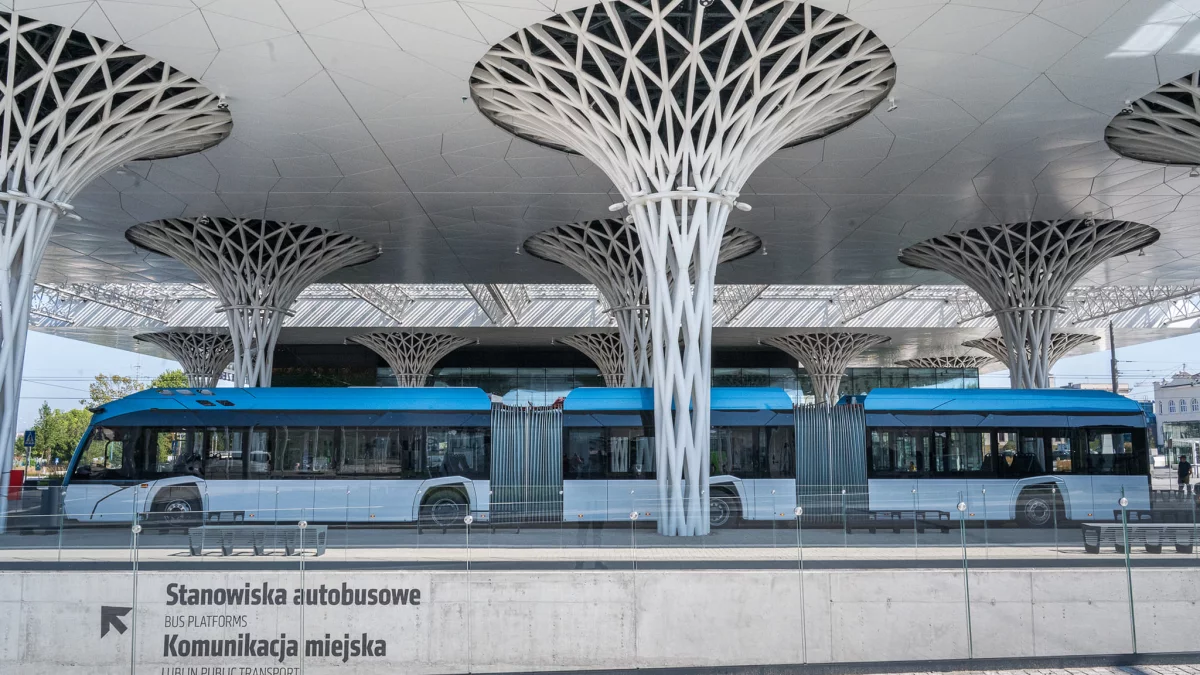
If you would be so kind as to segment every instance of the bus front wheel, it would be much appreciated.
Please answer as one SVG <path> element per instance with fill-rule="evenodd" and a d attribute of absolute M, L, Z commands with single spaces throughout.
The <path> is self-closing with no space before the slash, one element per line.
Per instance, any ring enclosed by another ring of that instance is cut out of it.
<path fill-rule="evenodd" d="M 168 487 L 163 490 L 162 494 L 156 496 L 150 510 L 156 514 L 156 519 L 168 525 L 177 525 L 188 524 L 201 519 L 202 508 L 199 497 L 193 490 L 173 488 Z"/>
<path fill-rule="evenodd" d="M 1064 510 L 1057 494 L 1048 487 L 1036 487 L 1023 490 L 1017 504 L 1017 521 L 1022 527 L 1039 528 L 1051 527 L 1057 520 L 1062 521 L 1064 517 Z"/>
<path fill-rule="evenodd" d="M 445 528 L 461 524 L 468 510 L 468 503 L 461 493 L 451 490 L 444 490 L 435 493 L 426 500 L 422 507 L 423 514 L 426 521 L 438 527 Z"/>

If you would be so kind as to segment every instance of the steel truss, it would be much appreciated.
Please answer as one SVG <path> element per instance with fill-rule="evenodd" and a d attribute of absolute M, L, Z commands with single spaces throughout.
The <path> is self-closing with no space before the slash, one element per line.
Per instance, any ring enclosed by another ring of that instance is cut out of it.
<path fill-rule="evenodd" d="M 162 331 L 135 335 L 135 339 L 157 345 L 171 354 L 182 366 L 191 387 L 215 387 L 222 374 L 234 359 L 234 347 L 232 337 L 227 333 L 176 331 Z"/>
<path fill-rule="evenodd" d="M 867 349 L 890 341 L 890 337 L 874 334 L 850 332 L 823 332 L 794 334 L 769 338 L 767 342 L 784 351 L 799 361 L 810 377 L 817 403 L 835 404 L 838 400 L 841 380 L 849 363 Z"/>
<path fill-rule="evenodd" d="M 463 286 L 491 321 L 498 326 L 505 325 L 514 325 L 518 323 L 532 302 L 524 286 L 519 284 L 513 285 L 485 284 L 464 284 Z"/>
<path fill-rule="evenodd" d="M 570 346 L 585 354 L 596 364 L 608 387 L 625 387 L 630 386 L 626 369 L 627 364 L 624 353 L 624 343 L 619 334 L 611 332 L 602 333 L 583 333 L 559 338 L 557 342 Z"/>
<path fill-rule="evenodd" d="M 842 323 L 846 324 L 853 320 L 861 317 L 867 313 L 892 301 L 903 297 L 908 293 L 919 287 L 915 285 L 900 286 L 892 285 L 860 285 L 858 286 L 845 286 L 838 294 L 837 300 L 842 313 Z"/>
<path fill-rule="evenodd" d="M 1142 161 L 1162 164 L 1192 166 L 1200 165 L 1200 72 L 1194 72 L 1162 86 L 1132 104 L 1113 119 L 1105 130 L 1105 141 L 1112 150 L 1120 155 Z"/>
<path fill-rule="evenodd" d="M 350 336 L 347 341 L 368 347 L 385 360 L 395 375 L 398 387 L 425 387 L 434 367 L 443 357 L 462 346 L 473 344 L 476 340 L 452 335 L 420 332 L 377 332 Z"/>
<path fill-rule="evenodd" d="M 1050 341 L 1057 314 L 1064 310 L 1064 298 L 1077 281 L 1095 266 L 1112 257 L 1140 249 L 1155 242 L 1160 234 L 1154 228 L 1129 221 L 1087 219 L 1035 221 L 980 227 L 933 238 L 902 250 L 898 259 L 911 266 L 942 271 L 956 277 L 977 292 L 988 304 L 996 319 L 1009 354 L 1001 360 L 1008 364 L 1013 388 L 1043 388 L 1048 386 Z"/>
<path fill-rule="evenodd" d="M 378 247 L 353 236 L 316 227 L 251 219 L 201 217 L 197 219 L 170 219 L 136 225 L 125 234 L 133 244 L 179 260 L 211 286 L 222 304 L 234 346 L 234 384 L 239 387 L 270 386 L 274 351 L 279 332 L 292 304 L 308 285 L 341 268 L 374 260 L 380 252 Z"/>
<path fill-rule="evenodd" d="M 906 368 L 939 369 L 978 369 L 996 362 L 997 359 L 991 356 L 959 355 L 943 356 L 920 357 L 895 361 L 895 365 Z"/>
<path fill-rule="evenodd" d="M 413 298 L 405 291 L 403 286 L 398 284 L 342 284 L 343 288 L 352 295 L 366 302 L 399 325 L 404 323 L 406 313 L 413 303 Z"/>
<path fill-rule="evenodd" d="M 642 387 L 652 386 L 652 374 L 649 358 L 651 346 L 648 284 L 637 229 L 632 223 L 619 219 L 604 219 L 563 225 L 537 234 L 526 240 L 524 247 L 531 255 L 563 265 L 577 272 L 597 287 L 618 328 L 618 334 L 624 343 L 622 351 L 627 361 L 623 369 L 629 378 L 629 386 Z M 756 236 L 739 228 L 729 228 L 722 238 L 718 265 L 749 255 L 761 247 L 761 240 Z"/>
<path fill-rule="evenodd" d="M 1063 357 L 1068 353 L 1078 347 L 1099 340 L 1099 336 L 1082 333 L 1059 333 L 1051 333 L 1046 354 L 1047 372 Z M 964 341 L 963 346 L 983 351 L 1010 367 L 1009 361 L 1011 353 L 1002 335 Z M 1024 361 L 1032 360 L 1033 355 L 1028 353 L 1028 345 Z"/>
<path fill-rule="evenodd" d="M 7 12 L 0 12 L 0 50 L 5 55 L 0 110 L 0 152 L 3 158 L 3 177 L 0 195 L 3 223 L 0 233 L 0 494 L 7 494 L 26 337 L 35 277 L 56 220 L 61 216 L 78 219 L 70 202 L 79 191 L 101 174 L 125 162 L 183 155 L 215 145 L 230 133 L 231 119 L 212 92 L 170 66 L 120 45 L 60 26 Z M 0 532 L 8 501 L 0 500 Z"/>
<path fill-rule="evenodd" d="M 1167 286 L 1108 286 L 1081 288 L 1075 288 L 1069 293 L 1067 303 L 1071 311 L 1072 323 L 1076 324 L 1082 322 L 1116 315 L 1130 310 L 1153 305 L 1161 305 L 1165 310 L 1171 306 L 1171 301 L 1185 298 L 1200 293 L 1200 287 L 1188 285 L 1169 285 Z"/>

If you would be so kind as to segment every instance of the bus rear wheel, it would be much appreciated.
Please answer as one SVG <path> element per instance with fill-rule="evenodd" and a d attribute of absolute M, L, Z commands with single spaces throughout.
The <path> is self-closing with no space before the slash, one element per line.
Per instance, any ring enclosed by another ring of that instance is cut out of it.
<path fill-rule="evenodd" d="M 468 507 L 467 501 L 459 492 L 452 490 L 442 490 L 431 495 L 422 506 L 422 514 L 425 521 L 438 527 L 445 528 L 464 523 L 463 519 L 467 515 Z"/>
<path fill-rule="evenodd" d="M 1051 527 L 1056 521 L 1062 521 L 1065 515 L 1062 503 L 1057 494 L 1048 487 L 1036 487 L 1023 490 L 1017 503 L 1017 521 L 1022 527 L 1037 528 Z"/>
<path fill-rule="evenodd" d="M 715 529 L 727 527 L 735 522 L 738 516 L 737 501 L 735 497 L 725 494 L 715 494 L 710 497 L 710 529 Z"/>

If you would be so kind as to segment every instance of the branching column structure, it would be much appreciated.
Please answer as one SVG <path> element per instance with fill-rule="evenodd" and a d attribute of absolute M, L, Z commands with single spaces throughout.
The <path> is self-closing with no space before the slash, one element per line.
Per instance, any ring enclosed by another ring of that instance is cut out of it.
<path fill-rule="evenodd" d="M 629 387 L 627 377 L 627 362 L 625 356 L 625 345 L 621 335 L 610 333 L 586 333 L 567 336 L 556 340 L 561 343 L 572 347 L 588 356 L 598 367 L 607 387 Z"/>
<path fill-rule="evenodd" d="M 1055 321 L 1068 291 L 1089 271 L 1109 258 L 1140 249 L 1155 242 L 1160 234 L 1156 229 L 1132 221 L 1075 219 L 1071 220 L 1036 221 L 980 227 L 933 238 L 902 250 L 898 259 L 911 266 L 942 271 L 955 277 L 973 289 L 987 302 L 999 325 L 1007 353 L 1001 360 L 1009 365 L 1012 388 L 1043 388 L 1048 387 L 1050 343 Z"/>
<path fill-rule="evenodd" d="M 622 219 L 604 219 L 563 225 L 537 234 L 526 240 L 524 247 L 531 255 L 572 268 L 595 285 L 611 308 L 623 344 L 622 352 L 626 361 L 622 369 L 626 377 L 623 384 L 610 386 L 647 387 L 653 385 L 649 355 L 651 351 L 651 334 L 649 320 L 649 290 L 637 228 L 632 223 Z M 761 240 L 755 235 L 739 228 L 728 228 L 723 235 L 717 263 L 721 264 L 741 258 L 761 249 Z"/>
<path fill-rule="evenodd" d="M 1200 166 L 1200 70 L 1161 86 L 1149 94 L 1133 102 L 1129 109 L 1115 116 L 1106 129 L 1105 139 L 1109 147 L 1119 155 L 1146 162 L 1173 165 Z"/>
<path fill-rule="evenodd" d="M 58 216 L 76 217 L 70 203 L 76 194 L 97 176 L 127 161 L 165 158 L 200 151 L 223 140 L 233 125 L 217 96 L 191 78 L 165 64 L 119 45 L 56 25 L 0 11 L 0 69 L 4 77 L 0 94 L 0 153 L 3 157 L 3 175 L 0 199 L 3 220 L 0 241 L 0 495 L 7 494 L 29 311 L 34 282 L 46 246 Z M 7 511 L 7 501 L 0 498 L 0 518 Z"/>
<path fill-rule="evenodd" d="M 742 186 L 759 164 L 779 149 L 827 135 L 865 115 L 891 90 L 896 69 L 889 50 L 872 32 L 841 15 L 793 0 L 610 0 L 555 16 L 518 32 L 491 48 L 475 67 L 470 83 L 476 104 L 495 123 L 535 143 L 583 155 L 606 173 L 624 198 L 614 209 L 628 208 L 639 237 L 647 283 L 652 348 L 649 357 L 655 394 L 661 534 L 696 535 L 708 532 L 709 435 L 713 286 L 720 242 Z M 694 285 L 687 271 L 695 267 Z"/>
<path fill-rule="evenodd" d="M 1083 333 L 1060 333 L 1051 333 L 1046 360 L 1047 373 L 1062 357 L 1077 347 L 1100 340 L 1099 336 Z M 983 351 L 991 355 L 991 357 L 1007 365 L 1010 354 L 1003 337 L 994 336 L 962 342 L 963 346 Z M 1032 358 L 1027 355 L 1026 360 Z"/>
<path fill-rule="evenodd" d="M 895 361 L 895 365 L 906 368 L 935 369 L 977 369 L 993 363 L 998 359 L 991 356 L 960 355 L 958 356 L 944 356 L 920 357 Z"/>
<path fill-rule="evenodd" d="M 232 339 L 229 334 L 181 331 L 164 331 L 134 335 L 135 339 L 157 345 L 171 354 L 182 366 L 191 387 L 200 388 L 215 387 L 221 375 L 233 360 L 234 352 Z"/>
<path fill-rule="evenodd" d="M 444 357 L 460 347 L 474 343 L 473 339 L 444 334 L 417 332 L 378 332 L 351 336 L 346 340 L 370 348 L 386 361 L 396 377 L 398 387 L 425 387 L 434 367 Z"/>
<path fill-rule="evenodd" d="M 136 245 L 179 260 L 205 281 L 218 296 L 227 319 L 234 350 L 234 385 L 240 387 L 270 386 L 274 351 L 280 330 L 292 304 L 306 286 L 343 267 L 369 262 L 379 256 L 379 248 L 355 237 L 310 226 L 259 220 L 202 217 L 197 219 L 172 219 L 140 224 L 126 231 L 126 238 Z"/>
<path fill-rule="evenodd" d="M 867 333 L 831 332 L 794 334 L 769 338 L 767 342 L 796 358 L 809 374 L 817 403 L 835 404 L 838 400 L 841 380 L 849 363 L 866 349 L 888 342 L 890 337 Z"/>

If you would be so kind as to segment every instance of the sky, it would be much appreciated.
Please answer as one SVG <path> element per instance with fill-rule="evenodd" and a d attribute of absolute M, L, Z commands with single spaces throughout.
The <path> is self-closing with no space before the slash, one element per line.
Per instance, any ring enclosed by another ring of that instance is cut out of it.
<path fill-rule="evenodd" d="M 64 410 L 79 406 L 79 400 L 87 397 L 88 385 L 98 373 L 135 377 L 147 384 L 162 372 L 180 367 L 177 362 L 30 331 L 26 351 L 23 385 L 17 427 L 23 430 L 32 424 L 42 403 Z M 1153 382 L 1167 377 L 1188 365 L 1194 370 L 1200 369 L 1200 334 L 1192 334 L 1118 349 L 1118 366 L 1121 382 L 1128 382 L 1132 388 L 1131 396 L 1136 399 L 1152 399 Z M 1110 382 L 1108 350 L 1061 360 L 1052 370 L 1056 386 L 1086 382 L 1105 383 Z M 1007 370 L 980 376 L 981 387 L 1009 387 Z"/>

